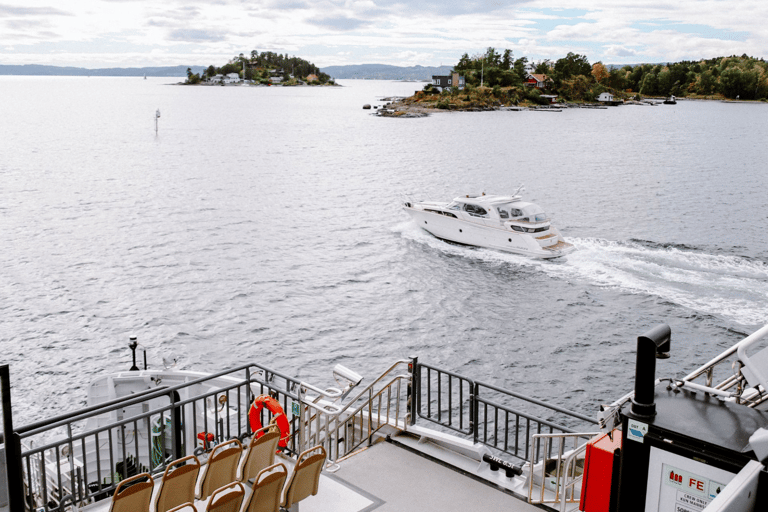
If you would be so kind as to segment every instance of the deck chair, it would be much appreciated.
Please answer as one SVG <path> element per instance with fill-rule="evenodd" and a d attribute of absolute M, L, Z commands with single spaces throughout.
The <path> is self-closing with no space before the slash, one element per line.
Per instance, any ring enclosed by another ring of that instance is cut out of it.
<path fill-rule="evenodd" d="M 194 454 L 171 462 L 167 467 L 160 482 L 159 489 L 154 501 L 155 505 L 154 512 L 167 512 L 171 509 L 185 503 L 193 502 L 195 497 L 195 488 L 201 465 L 199 460 Z"/>
<path fill-rule="evenodd" d="M 283 499 L 282 507 L 289 509 L 295 504 L 309 496 L 316 495 L 318 491 L 320 474 L 326 459 L 326 450 L 321 446 L 316 446 L 301 453 L 298 458 L 296 464 L 285 488 Z"/>
<path fill-rule="evenodd" d="M 238 481 L 247 482 L 255 478 L 261 470 L 274 464 L 276 450 L 280 437 L 280 432 L 276 425 L 264 428 L 259 432 L 264 432 L 261 437 L 257 437 L 258 432 L 255 432 L 248 445 L 239 473 L 240 477 Z"/>
<path fill-rule="evenodd" d="M 171 509 L 167 512 L 197 512 L 197 510 L 192 502 L 188 502 Z"/>
<path fill-rule="evenodd" d="M 154 481 L 149 473 L 141 473 L 121 481 L 118 485 L 114 493 L 110 507 L 108 512 L 148 512 L 154 485 Z"/>
<path fill-rule="evenodd" d="M 287 477 L 287 471 L 285 467 L 282 463 L 277 463 L 262 470 L 255 478 L 252 488 L 252 492 L 242 512 L 278 512 L 280 507 L 281 495 L 282 489 Z"/>
<path fill-rule="evenodd" d="M 243 484 L 239 482 L 234 482 L 214 490 L 206 507 L 206 512 L 239 512 L 244 497 L 245 491 Z"/>
<path fill-rule="evenodd" d="M 242 450 L 242 445 L 238 439 L 233 439 L 219 444 L 212 450 L 202 476 L 202 480 L 200 486 L 199 499 L 203 500 L 209 497 L 213 491 L 221 487 L 236 481 L 236 476 L 238 464 Z"/>

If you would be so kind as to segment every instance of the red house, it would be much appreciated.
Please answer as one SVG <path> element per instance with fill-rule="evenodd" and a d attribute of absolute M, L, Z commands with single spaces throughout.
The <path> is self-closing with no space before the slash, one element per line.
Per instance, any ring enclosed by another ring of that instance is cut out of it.
<path fill-rule="evenodd" d="M 540 89 L 547 89 L 551 85 L 552 81 L 547 75 L 543 74 L 527 74 L 525 82 L 524 82 L 526 86 L 533 87 Z"/>

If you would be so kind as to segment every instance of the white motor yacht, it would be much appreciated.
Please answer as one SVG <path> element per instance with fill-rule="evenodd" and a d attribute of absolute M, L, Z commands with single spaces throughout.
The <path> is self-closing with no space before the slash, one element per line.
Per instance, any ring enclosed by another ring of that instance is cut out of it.
<path fill-rule="evenodd" d="M 503 196 L 499 195 L 467 195 L 455 198 L 452 202 L 405 202 L 404 208 L 420 227 L 436 237 L 450 242 L 520 254 L 536 258 L 553 258 L 562 256 L 574 250 L 575 246 L 566 242 L 558 230 L 551 224 L 551 220 L 541 207 L 532 203 L 523 201 L 520 195 Z"/>

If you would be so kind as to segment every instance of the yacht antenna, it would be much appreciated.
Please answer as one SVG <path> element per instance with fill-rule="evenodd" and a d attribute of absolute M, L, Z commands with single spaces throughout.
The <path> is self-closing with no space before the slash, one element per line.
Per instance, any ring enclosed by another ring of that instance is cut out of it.
<path fill-rule="evenodd" d="M 514 193 L 513 195 L 517 195 L 522 191 L 524 191 L 524 184 L 520 184 L 520 185 Z"/>

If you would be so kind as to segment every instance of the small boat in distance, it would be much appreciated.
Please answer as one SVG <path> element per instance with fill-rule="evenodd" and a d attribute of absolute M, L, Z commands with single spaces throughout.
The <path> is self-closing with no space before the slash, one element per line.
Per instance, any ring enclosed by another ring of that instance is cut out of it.
<path fill-rule="evenodd" d="M 663 101 L 663 104 L 675 105 L 676 103 L 676 99 L 674 95 L 671 95 Z"/>
<path fill-rule="evenodd" d="M 541 207 L 535 204 L 523 201 L 517 190 L 514 195 L 508 196 L 482 194 L 459 197 L 450 202 L 405 202 L 404 209 L 416 222 L 422 228 L 437 238 L 458 244 L 488 248 L 538 258 L 556 258 L 572 252 L 575 248 L 571 243 L 566 242 L 558 230 L 551 224 L 551 220 Z"/>

